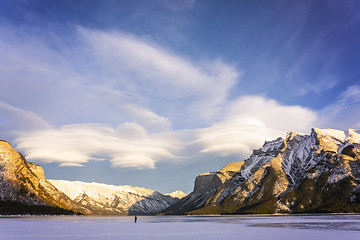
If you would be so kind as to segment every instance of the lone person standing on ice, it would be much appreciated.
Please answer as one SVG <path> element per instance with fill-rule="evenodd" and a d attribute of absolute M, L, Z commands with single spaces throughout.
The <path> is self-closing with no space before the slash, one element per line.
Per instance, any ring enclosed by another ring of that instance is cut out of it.
<path fill-rule="evenodd" d="M 135 216 L 134 221 L 136 224 L 137 222 L 137 216 Z"/>

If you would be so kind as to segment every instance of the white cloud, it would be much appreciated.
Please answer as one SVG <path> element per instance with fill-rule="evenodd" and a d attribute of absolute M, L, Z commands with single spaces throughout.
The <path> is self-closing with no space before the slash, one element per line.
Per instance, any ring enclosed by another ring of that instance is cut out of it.
<path fill-rule="evenodd" d="M 148 134 L 143 127 L 135 123 L 126 123 L 114 128 L 101 124 L 85 124 L 67 125 L 57 129 L 46 129 L 19 133 L 19 135 L 16 139 L 17 148 L 23 150 L 26 154 L 27 159 L 48 162 L 56 162 L 63 166 L 81 166 L 90 161 L 96 161 L 109 160 L 114 167 L 154 168 L 156 162 L 175 158 L 175 152 L 179 150 L 179 143 L 169 135 L 163 134 Z"/>
<path fill-rule="evenodd" d="M 60 166 L 58 167 L 83 167 L 84 165 L 83 164 L 73 163 L 63 163 L 58 165 Z"/>
<path fill-rule="evenodd" d="M 240 160 L 249 156 L 253 149 L 260 147 L 265 140 L 271 140 L 284 135 L 287 131 L 308 132 L 314 125 L 318 115 L 310 110 L 299 106 L 289 106 L 280 104 L 273 100 L 258 96 L 245 96 L 229 103 L 221 112 L 222 117 L 220 121 L 205 128 L 165 131 L 161 133 L 150 133 L 142 126 L 134 122 L 128 122 L 121 124 L 115 128 L 105 124 L 82 124 L 64 125 L 58 128 L 46 128 L 19 132 L 15 142 L 18 149 L 23 150 L 29 160 L 58 163 L 62 167 L 80 167 L 91 161 L 109 160 L 113 167 L 132 168 L 142 169 L 147 168 L 155 168 L 157 162 L 164 161 L 194 161 L 202 154 L 214 154 L 220 156 L 232 156 Z M 167 122 L 166 118 L 153 117 L 161 122 Z M 144 114 L 153 115 L 144 110 Z"/>
<path fill-rule="evenodd" d="M 160 161 L 194 161 L 201 154 L 213 154 L 223 156 L 232 155 L 240 160 L 249 156 L 252 150 L 262 145 L 265 140 L 271 140 L 284 135 L 289 130 L 300 132 L 309 131 L 313 126 L 316 119 L 316 114 L 308 109 L 297 106 L 290 106 L 282 105 L 273 100 L 258 96 L 246 96 L 228 103 L 221 113 L 222 117 L 220 121 L 205 128 L 171 131 L 164 131 L 160 133 L 150 133 L 142 126 L 134 122 L 128 122 L 121 124 L 115 128 L 111 126 L 102 124 L 82 124 L 64 125 L 58 128 L 50 127 L 18 132 L 15 142 L 18 149 L 23 150 L 29 160 L 58 163 L 62 167 L 80 167 L 91 161 L 109 160 L 114 167 L 128 167 L 141 169 L 146 168 L 155 168 L 156 163 Z M 136 111 L 143 112 L 153 118 L 152 114 L 135 107 Z M 160 118 L 155 115 L 154 119 L 163 122 L 167 122 L 166 118 Z M 135 106 L 127 106 L 131 109 Z"/>
<path fill-rule="evenodd" d="M 235 121 L 235 119 L 218 123 L 210 127 L 198 130 L 197 135 L 197 143 L 203 146 L 202 147 L 201 152 L 210 153 L 214 153 L 221 156 L 236 155 L 243 157 L 249 156 L 254 148 L 258 148 L 266 140 L 273 139 L 283 135 L 283 132 L 269 128 L 262 122 L 257 119 L 245 118 L 238 117 Z"/>
<path fill-rule="evenodd" d="M 275 100 L 259 96 L 244 96 L 230 103 L 227 108 L 227 113 L 224 113 L 226 119 L 232 119 L 238 117 L 238 116 L 254 118 L 264 123 L 268 128 L 284 131 L 291 131 L 300 132 L 309 131 L 318 118 L 316 112 L 304 107 L 298 106 L 285 105 L 280 103 Z"/>
<path fill-rule="evenodd" d="M 247 96 L 230 103 L 226 111 L 222 120 L 210 127 L 197 130 L 197 143 L 202 146 L 201 152 L 214 153 L 223 156 L 232 155 L 245 157 L 249 156 L 253 149 L 260 147 L 266 140 L 273 140 L 280 136 L 285 137 L 286 131 L 303 132 L 309 132 L 317 119 L 316 113 L 308 109 L 298 106 L 294 106 L 282 105 L 271 99 L 267 99 L 263 97 L 255 96 Z"/>

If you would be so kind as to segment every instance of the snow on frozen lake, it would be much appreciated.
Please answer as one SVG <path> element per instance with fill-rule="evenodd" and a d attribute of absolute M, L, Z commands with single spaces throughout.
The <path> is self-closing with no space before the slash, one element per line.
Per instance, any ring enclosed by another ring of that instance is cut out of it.
<path fill-rule="evenodd" d="M 25 240 L 57 240 L 98 239 L 102 240 L 113 239 L 119 240 L 124 239 L 128 240 L 137 239 L 141 240 L 152 239 L 188 239 L 205 240 L 238 239 L 250 240 L 255 239 L 277 240 L 281 239 L 301 240 L 299 239 L 314 240 L 324 239 L 329 240 L 333 239 L 360 240 L 360 215 L 307 215 L 285 216 L 264 216 L 253 215 L 249 216 L 170 216 L 148 217 L 139 216 L 138 223 L 134 223 L 134 217 L 88 217 L 84 216 L 60 217 L 0 217 L 0 240 L 18 239 Z"/>

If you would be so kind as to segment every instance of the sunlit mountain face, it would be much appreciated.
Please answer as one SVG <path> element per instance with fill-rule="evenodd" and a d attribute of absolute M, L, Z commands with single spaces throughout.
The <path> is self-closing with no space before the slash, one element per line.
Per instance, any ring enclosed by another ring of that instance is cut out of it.
<path fill-rule="evenodd" d="M 247 160 L 228 164 L 222 169 L 216 172 L 211 172 L 199 175 L 196 179 L 193 192 L 173 205 L 163 211 L 164 214 L 250 214 L 305 213 L 355 213 L 360 211 L 360 193 L 359 189 L 360 132 L 355 130 L 342 131 L 331 129 L 312 129 L 311 135 L 307 135 L 289 132 L 284 139 L 280 138 L 265 143 L 262 148 L 253 151 L 252 155 Z"/>

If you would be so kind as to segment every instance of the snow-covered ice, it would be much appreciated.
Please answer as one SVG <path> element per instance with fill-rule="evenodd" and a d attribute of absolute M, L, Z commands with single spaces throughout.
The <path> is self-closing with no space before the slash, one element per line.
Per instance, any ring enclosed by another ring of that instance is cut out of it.
<path fill-rule="evenodd" d="M 215 239 L 244 239 L 248 240 L 257 239 L 275 240 L 284 239 L 300 240 L 323 239 L 337 239 L 358 240 L 360 236 L 360 215 L 308 215 L 286 216 L 253 216 L 176 216 L 140 217 L 135 225 L 133 217 L 80 217 L 76 216 L 70 217 L 0 217 L 0 240 L 7 240 L 15 239 L 28 240 L 36 239 L 41 240 L 57 240 L 98 239 L 104 240 L 109 239 L 125 239 L 129 240 L 136 239 L 142 240 L 151 239 L 194 239 L 199 240 L 204 239 L 208 240 Z"/>

